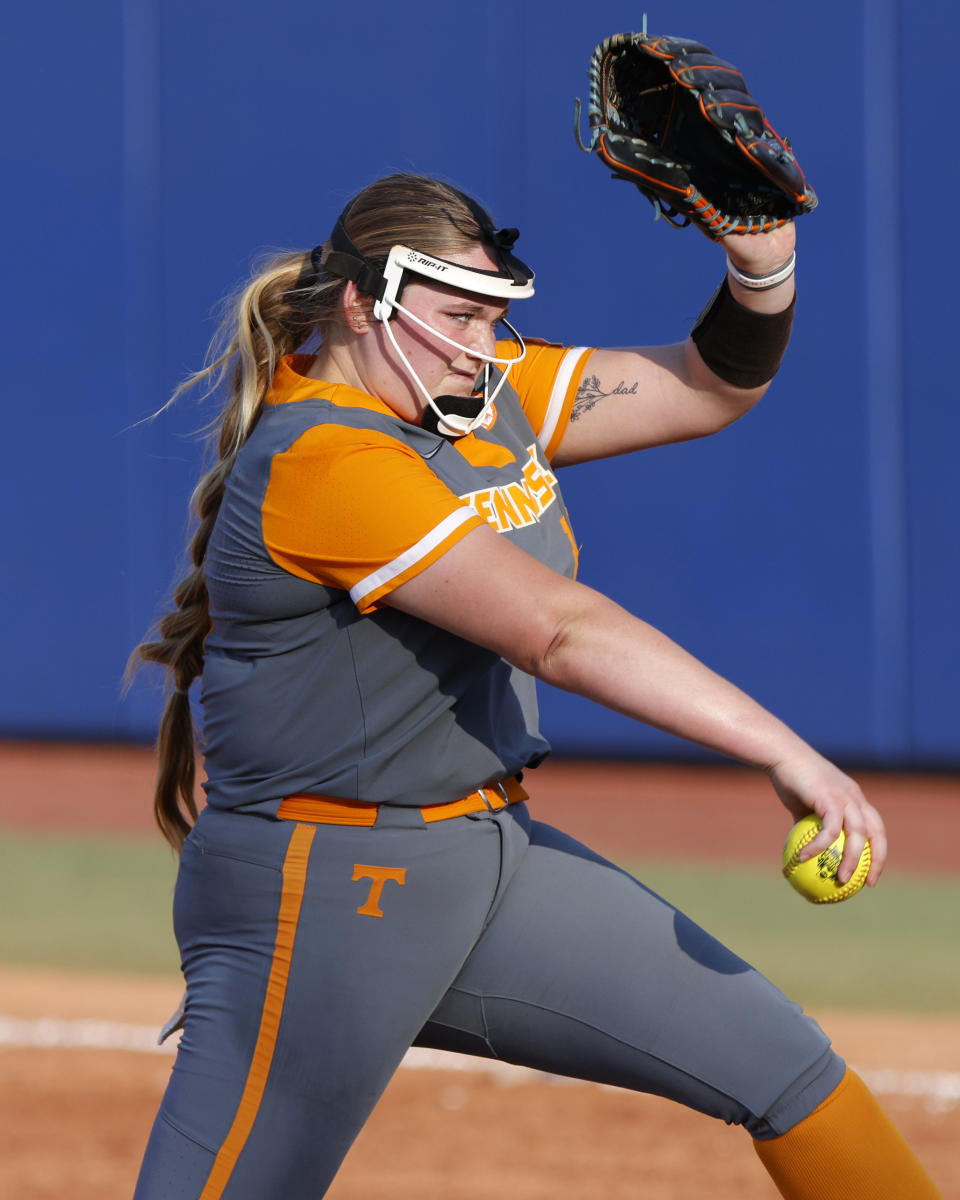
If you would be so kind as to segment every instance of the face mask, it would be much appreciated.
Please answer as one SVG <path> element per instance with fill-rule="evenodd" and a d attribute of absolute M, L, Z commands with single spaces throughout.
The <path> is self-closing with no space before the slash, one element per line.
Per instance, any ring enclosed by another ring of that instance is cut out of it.
<path fill-rule="evenodd" d="M 486 419 L 513 364 L 525 358 L 526 348 L 518 332 L 505 319 L 503 323 L 520 345 L 520 354 L 508 359 L 480 354 L 444 335 L 404 307 L 400 301 L 406 271 L 484 299 L 521 300 L 534 295 L 533 272 L 511 253 L 518 233 L 516 229 L 494 229 L 484 209 L 461 193 L 485 234 L 484 242 L 492 247 L 501 266 L 499 270 L 475 269 L 432 256 L 402 245 L 392 247 L 383 270 L 361 255 L 343 227 L 343 214 L 332 232 L 328 249 L 317 247 L 312 254 L 314 269 L 354 281 L 361 293 L 374 296 L 373 317 L 382 322 L 392 347 L 429 406 L 423 418 L 424 427 L 453 439 L 478 428 Z M 479 395 L 431 397 L 398 344 L 390 320 L 398 310 L 432 336 L 484 362 Z M 492 392 L 490 384 L 493 365 L 505 368 Z"/>
<path fill-rule="evenodd" d="M 399 245 L 392 248 L 383 273 L 385 284 L 383 296 L 374 303 L 373 316 L 382 322 L 392 346 L 429 406 L 423 420 L 423 427 L 448 437 L 460 437 L 481 426 L 486 419 L 513 365 L 525 358 L 526 348 L 519 333 L 504 317 L 501 322 L 520 345 L 520 353 L 510 359 L 482 354 L 445 335 L 407 309 L 397 298 L 403 283 L 403 271 L 412 271 L 460 291 L 488 298 L 526 298 L 533 294 L 532 277 L 520 285 L 501 273 L 469 268 L 424 254 Z M 468 397 L 454 396 L 432 397 L 397 342 L 391 323 L 394 311 L 399 311 L 432 336 L 457 349 L 481 360 L 484 364 L 480 394 Z M 495 365 L 505 368 L 491 392 L 491 368 Z"/>

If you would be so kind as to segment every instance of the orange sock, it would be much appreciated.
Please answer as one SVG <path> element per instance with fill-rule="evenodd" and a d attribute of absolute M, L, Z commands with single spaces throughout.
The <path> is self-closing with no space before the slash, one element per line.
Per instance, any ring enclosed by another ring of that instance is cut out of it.
<path fill-rule="evenodd" d="M 807 1118 L 778 1138 L 753 1142 L 758 1155 L 785 1200 L 943 1200 L 941 1195 L 914 1154 L 858 1076 L 848 1069 L 841 1083 Z"/>

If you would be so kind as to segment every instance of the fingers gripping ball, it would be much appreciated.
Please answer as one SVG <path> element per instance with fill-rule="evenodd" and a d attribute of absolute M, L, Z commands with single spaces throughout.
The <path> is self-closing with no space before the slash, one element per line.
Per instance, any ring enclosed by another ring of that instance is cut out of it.
<path fill-rule="evenodd" d="M 817 856 L 801 862 L 800 855 L 804 847 L 815 838 L 822 828 L 822 822 L 816 815 L 810 814 L 799 821 L 790 832 L 783 850 L 783 875 L 798 892 L 813 904 L 833 903 L 845 900 L 856 894 L 864 885 L 871 863 L 870 844 L 866 842 L 856 869 L 847 883 L 841 885 L 836 876 L 841 862 L 846 835 L 842 831 L 834 842 Z"/>

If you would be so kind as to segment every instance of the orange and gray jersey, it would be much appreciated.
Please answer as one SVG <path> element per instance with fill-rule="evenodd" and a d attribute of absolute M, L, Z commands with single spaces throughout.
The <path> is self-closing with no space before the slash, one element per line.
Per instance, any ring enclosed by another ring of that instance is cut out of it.
<path fill-rule="evenodd" d="M 452 442 L 401 420 L 382 402 L 347 385 L 321 383 L 303 375 L 311 359 L 295 356 L 282 360 L 261 417 L 232 469 L 205 564 L 213 627 L 206 641 L 202 694 L 208 801 L 219 808 L 255 807 L 272 813 L 283 796 L 304 792 L 382 803 L 420 805 L 450 801 L 539 761 L 550 749 L 539 731 L 534 680 L 494 654 L 384 604 L 391 591 L 435 562 L 466 533 L 485 522 L 556 571 L 574 576 L 577 549 L 550 460 L 561 440 L 589 350 L 530 341 L 526 358 L 511 371 L 486 427 Z M 505 341 L 497 352 L 509 357 L 517 348 Z"/>

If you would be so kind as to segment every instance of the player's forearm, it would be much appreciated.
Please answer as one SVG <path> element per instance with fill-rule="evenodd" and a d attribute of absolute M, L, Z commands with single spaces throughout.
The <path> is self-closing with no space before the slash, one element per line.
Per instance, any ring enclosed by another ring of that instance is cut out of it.
<path fill-rule="evenodd" d="M 745 388 L 726 381 L 704 361 L 693 338 L 689 337 L 684 345 L 685 373 L 690 389 L 700 394 L 702 407 L 713 414 L 712 426 L 708 432 L 719 431 L 748 413 L 762 398 L 770 386 L 772 379 L 752 388 Z"/>
<path fill-rule="evenodd" d="M 577 693 L 642 722 L 764 770 L 798 753 L 813 753 L 808 746 L 781 721 L 731 683 L 714 672 L 665 635 L 598 594 L 590 593 L 582 608 L 562 622 L 543 656 L 534 666 L 534 674 L 557 687 Z"/>

